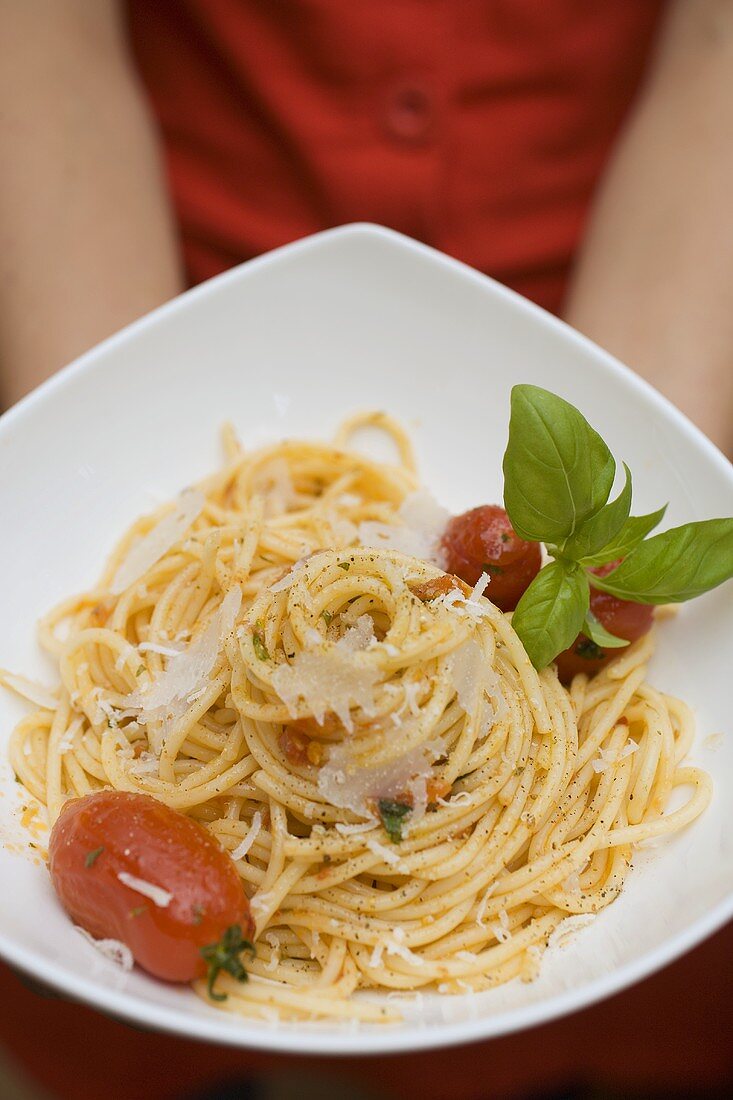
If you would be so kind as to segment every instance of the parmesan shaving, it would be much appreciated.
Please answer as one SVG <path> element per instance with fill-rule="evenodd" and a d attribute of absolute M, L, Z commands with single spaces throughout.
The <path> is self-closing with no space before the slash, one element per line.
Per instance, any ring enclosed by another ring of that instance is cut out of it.
<path fill-rule="evenodd" d="M 288 590 L 297 581 L 304 571 L 306 566 L 306 559 L 299 559 L 285 575 L 281 579 L 270 586 L 271 593 L 278 593 Z"/>
<path fill-rule="evenodd" d="M 379 941 L 375 946 L 370 957 L 368 965 L 372 968 L 378 968 L 382 963 L 382 958 L 385 946 L 383 941 Z"/>
<path fill-rule="evenodd" d="M 336 643 L 326 641 L 316 632 L 318 645 L 299 652 L 290 664 L 281 664 L 272 675 L 272 685 L 294 718 L 298 712 L 298 700 L 303 700 L 319 724 L 323 724 L 326 712 L 333 711 L 347 730 L 352 733 L 354 726 L 351 714 L 351 707 L 359 707 L 367 713 L 374 712 L 374 689 L 380 677 L 379 669 L 362 661 L 361 652 L 369 647 L 374 637 L 372 619 L 365 615 Z"/>
<path fill-rule="evenodd" d="M 485 927 L 484 918 L 489 901 L 496 888 L 497 883 L 495 881 L 489 885 L 489 886 L 485 892 L 477 910 L 476 917 L 476 922 L 479 927 Z"/>
<path fill-rule="evenodd" d="M 271 904 L 272 900 L 269 892 L 265 892 L 253 897 L 250 901 L 250 908 L 256 915 L 260 915 L 267 911 Z"/>
<path fill-rule="evenodd" d="M 178 647 L 167 646 L 159 643 L 151 642 L 142 642 L 138 644 L 138 650 L 141 654 L 147 652 L 153 652 L 163 656 L 174 658 L 180 656 L 182 649 Z"/>
<path fill-rule="evenodd" d="M 129 767 L 128 771 L 135 776 L 142 776 L 148 774 L 156 774 L 159 769 L 159 759 L 152 753 L 143 751 L 140 755 Z"/>
<path fill-rule="evenodd" d="M 122 871 L 117 873 L 117 878 L 125 885 L 136 892 L 152 900 L 155 905 L 160 908 L 167 908 L 173 899 L 173 894 L 156 885 L 150 883 L 127 872 Z"/>
<path fill-rule="evenodd" d="M 437 804 L 449 808 L 464 805 L 470 805 L 472 802 L 472 795 L 467 791 L 461 791 L 456 793 L 447 799 L 439 798 L 436 800 Z"/>
<path fill-rule="evenodd" d="M 363 833 L 372 830 L 378 824 L 374 818 L 368 821 L 351 824 L 336 822 L 335 827 L 336 831 L 345 836 Z"/>
<path fill-rule="evenodd" d="M 233 860 L 239 860 L 244 858 L 249 851 L 261 829 L 262 819 L 261 811 L 256 811 L 253 815 L 251 825 L 247 833 L 238 846 L 230 853 Z"/>
<path fill-rule="evenodd" d="M 136 541 L 130 549 L 126 557 L 117 569 L 110 585 L 110 592 L 115 595 L 119 595 L 130 587 L 164 556 L 172 547 L 176 545 L 203 510 L 205 499 L 200 490 L 188 489 L 181 493 L 172 512 L 163 517 L 148 533 Z"/>
<path fill-rule="evenodd" d="M 354 759 L 352 746 L 347 742 L 332 748 L 328 763 L 319 770 L 318 788 L 323 797 L 334 806 L 351 810 L 363 817 L 371 816 L 370 808 L 378 799 L 395 799 L 409 791 L 413 797 L 413 807 L 410 820 L 418 819 L 424 811 L 427 803 L 426 794 L 427 780 L 433 774 L 431 764 L 446 751 L 444 744 L 437 741 L 415 747 L 404 754 L 384 763 L 369 767 L 362 766 Z"/>
<path fill-rule="evenodd" d="M 76 736 L 82 727 L 83 721 L 82 717 L 77 717 L 71 724 L 65 732 L 62 738 L 59 740 L 58 747 L 59 754 L 63 755 L 73 749 Z"/>
<path fill-rule="evenodd" d="M 281 515 L 298 506 L 299 501 L 293 483 L 288 463 L 283 457 L 273 459 L 262 468 L 255 480 L 255 489 L 264 499 L 264 515 L 266 519 Z"/>
<path fill-rule="evenodd" d="M 223 644 L 233 629 L 241 604 L 241 589 L 236 585 L 225 596 L 218 610 L 198 639 L 170 661 L 168 668 L 150 684 L 128 696 L 131 706 L 140 708 L 142 721 L 171 721 L 183 714 L 194 693 L 202 694 L 208 685 L 209 678 Z M 153 745 L 151 739 L 151 747 L 158 755 L 162 746 L 157 744 Z"/>
<path fill-rule="evenodd" d="M 490 930 L 492 931 L 498 943 L 502 944 L 507 942 L 511 939 L 511 934 L 509 930 L 499 925 L 489 925 Z"/>
<path fill-rule="evenodd" d="M 130 971 L 135 963 L 132 952 L 128 946 L 120 941 L 113 939 L 96 939 L 81 926 L 75 925 L 74 929 L 105 958 L 118 966 L 124 971 Z"/>
<path fill-rule="evenodd" d="M 38 682 L 0 668 L 0 684 L 11 690 L 21 697 L 45 709 L 53 711 L 59 706 L 59 700 L 51 690 Z"/>
<path fill-rule="evenodd" d="M 399 524 L 390 524 L 373 521 L 362 521 L 357 530 L 357 539 L 362 546 L 393 550 L 434 564 L 442 568 L 445 560 L 440 543 L 451 513 L 439 505 L 431 495 L 424 491 L 408 494 L 398 512 Z"/>

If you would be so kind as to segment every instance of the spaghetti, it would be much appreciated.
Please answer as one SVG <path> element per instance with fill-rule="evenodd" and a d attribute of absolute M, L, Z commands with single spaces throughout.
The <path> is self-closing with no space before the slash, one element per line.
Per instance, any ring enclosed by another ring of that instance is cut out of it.
<path fill-rule="evenodd" d="M 97 588 L 56 608 L 41 624 L 41 643 L 58 658 L 62 687 L 16 727 L 9 750 L 17 776 L 55 819 L 65 801 L 106 787 L 147 793 L 203 822 L 233 858 L 250 900 L 257 931 L 246 985 L 222 974 L 223 1008 L 254 1017 L 394 1019 L 394 1003 L 354 997 L 356 990 L 466 992 L 535 976 L 542 950 L 555 929 L 570 915 L 598 913 L 622 890 L 634 844 L 679 830 L 704 810 L 712 789 L 707 774 L 684 763 L 695 729 L 687 706 L 651 688 L 645 678 L 654 640 L 645 636 L 592 680 L 578 675 L 566 690 L 552 668 L 536 672 L 505 615 L 483 596 L 487 576 L 472 591 L 440 570 L 435 531 L 441 513 L 419 496 L 410 442 L 400 425 L 382 413 L 346 421 L 332 446 L 290 441 L 248 454 L 225 429 L 226 465 L 176 502 L 137 522 L 117 547 Z M 349 448 L 351 434 L 365 424 L 378 425 L 395 441 L 399 463 L 378 463 Z M 682 807 L 669 812 L 670 795 L 681 785 L 692 791 Z"/>

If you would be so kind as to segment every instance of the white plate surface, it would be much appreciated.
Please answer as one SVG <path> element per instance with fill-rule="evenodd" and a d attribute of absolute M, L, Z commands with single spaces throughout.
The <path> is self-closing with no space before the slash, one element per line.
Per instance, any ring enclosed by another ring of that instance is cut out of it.
<path fill-rule="evenodd" d="M 248 263 L 184 295 L 93 350 L 0 419 L 0 665 L 49 679 L 53 671 L 35 643 L 34 622 L 51 604 L 92 584 L 112 543 L 132 519 L 219 463 L 218 426 L 231 418 L 248 445 L 291 435 L 325 439 L 345 413 L 368 406 L 386 409 L 407 421 L 416 440 L 424 481 L 445 504 L 457 510 L 501 498 L 500 466 L 507 435 L 509 388 L 518 381 L 544 385 L 576 403 L 634 473 L 636 512 L 670 501 L 666 525 L 733 513 L 733 468 L 681 414 L 619 364 L 566 326 L 497 284 L 421 245 L 377 227 L 356 225 L 322 234 Z M 410 1010 L 405 1024 L 391 1028 L 257 1024 L 238 1020 L 202 1004 L 190 991 L 113 970 L 80 938 L 55 902 L 45 868 L 31 860 L 18 818 L 19 793 L 6 760 L 5 744 L 25 706 L 0 693 L 0 951 L 9 962 L 79 999 L 138 1023 L 227 1044 L 293 1051 L 347 1053 L 408 1050 L 479 1039 L 529 1026 L 594 1002 L 654 971 L 703 939 L 733 915 L 733 725 L 730 715 L 733 583 L 684 608 L 678 619 L 664 624 L 652 671 L 653 683 L 684 696 L 698 711 L 699 733 L 692 759 L 713 772 L 716 793 L 708 814 L 681 835 L 640 857 L 622 896 L 569 946 L 547 957 L 538 981 L 460 998 L 433 996 Z M 707 735 L 725 733 L 716 749 L 704 745 Z"/>

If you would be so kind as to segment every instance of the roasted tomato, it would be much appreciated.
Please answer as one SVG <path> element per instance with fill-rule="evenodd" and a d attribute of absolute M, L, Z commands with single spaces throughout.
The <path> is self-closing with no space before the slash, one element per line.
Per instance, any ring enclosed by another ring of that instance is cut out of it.
<path fill-rule="evenodd" d="M 625 600 L 595 589 L 591 589 L 590 610 L 604 628 L 617 637 L 633 642 L 648 632 L 653 624 L 653 607 Z M 564 683 L 569 683 L 575 675 L 582 672 L 592 676 L 625 650 L 621 648 L 602 648 L 581 633 L 571 647 L 557 656 L 556 662 L 560 679 Z M 590 570 L 600 576 L 604 576 L 618 565 L 619 560 Z"/>
<path fill-rule="evenodd" d="M 483 505 L 452 518 L 445 529 L 442 544 L 446 559 L 445 570 L 454 574 L 470 585 L 475 585 L 485 571 L 492 578 L 485 595 L 503 611 L 513 610 L 524 592 L 541 568 L 540 544 L 523 540 L 516 534 L 504 509 L 496 505 Z"/>
<path fill-rule="evenodd" d="M 171 981 L 187 981 L 206 975 L 207 964 L 200 951 L 230 935 L 237 925 L 239 938 L 249 938 L 254 931 L 247 898 L 233 861 L 201 825 L 150 796 L 116 791 L 102 791 L 66 803 L 51 832 L 49 851 L 51 879 L 59 899 L 73 921 L 96 938 L 114 938 L 128 945 L 137 963 L 156 977 Z"/>

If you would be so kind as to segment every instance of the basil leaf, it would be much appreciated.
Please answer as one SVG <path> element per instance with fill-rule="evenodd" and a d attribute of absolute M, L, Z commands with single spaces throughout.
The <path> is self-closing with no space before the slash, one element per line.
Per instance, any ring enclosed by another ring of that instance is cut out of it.
<path fill-rule="evenodd" d="M 652 513 L 637 517 L 630 516 L 626 521 L 617 536 L 610 541 L 608 545 L 596 553 L 586 556 L 581 559 L 582 564 L 591 567 L 601 565 L 627 556 L 661 521 L 666 511 L 667 505 Z"/>
<path fill-rule="evenodd" d="M 615 461 L 604 441 L 573 405 L 545 390 L 531 385 L 517 385 L 512 389 L 509 438 L 503 462 L 505 506 L 515 531 L 525 539 L 552 543 L 561 547 L 579 529 L 582 523 L 601 509 L 608 499 L 614 479 Z"/>
<path fill-rule="evenodd" d="M 520 599 L 512 618 L 512 626 L 522 642 L 534 667 L 540 669 L 546 667 L 561 652 L 570 646 L 582 629 L 585 616 L 589 606 L 589 588 L 588 577 L 581 567 L 574 563 L 563 561 L 554 561 L 542 568 Z"/>
<path fill-rule="evenodd" d="M 682 602 L 694 598 L 726 581 L 733 575 L 733 517 L 691 523 L 665 531 L 643 542 L 627 556 L 619 566 L 604 577 L 590 576 L 591 583 L 597 588 L 630 601 L 651 604 Z"/>
<path fill-rule="evenodd" d="M 225 1001 L 228 995 L 215 992 L 214 985 L 219 973 L 223 970 L 231 975 L 238 981 L 243 982 L 247 980 L 247 973 L 241 961 L 241 953 L 245 950 L 253 954 L 255 950 L 252 944 L 243 938 L 240 924 L 234 924 L 227 927 L 219 941 L 199 948 L 199 952 L 207 964 L 207 990 L 211 999 L 217 1001 Z"/>
<path fill-rule="evenodd" d="M 598 646 L 605 648 L 619 648 L 627 646 L 629 644 L 628 640 L 616 636 L 607 631 L 593 613 L 589 610 L 587 611 L 581 632 Z"/>
<path fill-rule="evenodd" d="M 632 493 L 632 479 L 630 469 L 624 464 L 626 478 L 624 487 L 618 497 L 584 522 L 565 546 L 565 553 L 568 557 L 585 562 L 586 558 L 599 552 L 616 538 L 628 519 L 631 507 Z"/>
<path fill-rule="evenodd" d="M 401 842 L 404 819 L 411 811 L 412 807 L 406 804 L 388 799 L 379 799 L 378 804 L 378 810 L 384 828 L 392 842 L 396 844 Z"/>

